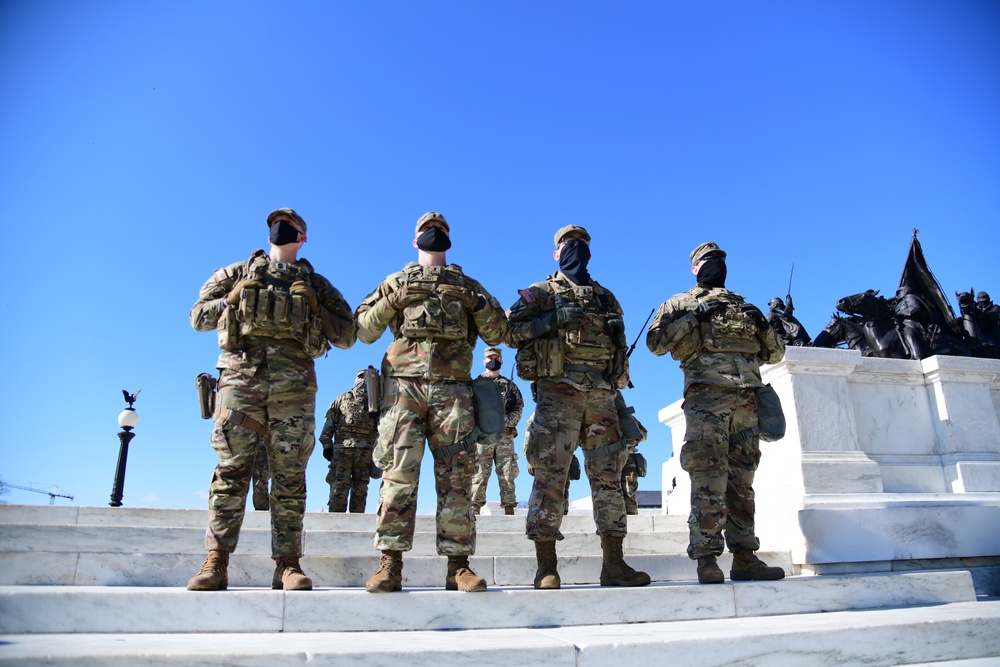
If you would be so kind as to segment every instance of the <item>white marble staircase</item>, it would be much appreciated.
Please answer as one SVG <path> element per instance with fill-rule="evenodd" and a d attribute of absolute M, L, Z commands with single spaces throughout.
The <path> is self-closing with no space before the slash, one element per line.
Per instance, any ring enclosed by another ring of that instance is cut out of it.
<path fill-rule="evenodd" d="M 957 570 L 796 577 L 788 553 L 761 554 L 787 570 L 786 580 L 701 586 L 694 582 L 694 564 L 685 556 L 686 527 L 678 517 L 654 515 L 631 516 L 625 559 L 651 574 L 655 584 L 639 589 L 614 589 L 597 586 L 601 551 L 590 516 L 570 514 L 562 527 L 567 539 L 559 544 L 562 591 L 533 591 L 534 560 L 532 545 L 523 535 L 523 516 L 480 516 L 474 570 L 489 581 L 490 591 L 477 595 L 443 591 L 445 559 L 434 554 L 433 516 L 419 516 L 414 548 L 404 559 L 404 592 L 384 595 L 367 594 L 360 588 L 376 567 L 371 515 L 307 514 L 303 566 L 317 586 L 313 592 L 270 591 L 271 562 L 267 513 L 248 513 L 239 550 L 233 557 L 228 592 L 193 593 L 182 588 L 204 558 L 205 511 L 0 505 L 0 664 L 91 665 L 169 664 L 174 665 L 387 664 L 607 665 L 617 662 L 682 665 L 898 665 L 939 662 L 970 667 L 1000 663 L 1000 601 L 978 600 L 968 571 Z"/>

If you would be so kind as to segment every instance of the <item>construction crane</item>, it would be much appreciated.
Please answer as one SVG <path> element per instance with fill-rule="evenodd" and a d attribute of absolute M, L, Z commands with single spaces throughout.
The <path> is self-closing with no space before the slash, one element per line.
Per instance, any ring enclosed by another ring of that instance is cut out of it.
<path fill-rule="evenodd" d="M 17 485 L 5 482 L 0 482 L 0 486 L 39 493 L 45 494 L 49 495 L 50 499 L 49 504 L 54 505 L 55 498 L 58 497 L 66 498 L 70 500 L 74 500 L 74 496 L 56 493 L 53 491 L 46 491 L 44 490 L 26 486 Z M 55 486 L 54 489 L 58 490 L 59 486 Z"/>

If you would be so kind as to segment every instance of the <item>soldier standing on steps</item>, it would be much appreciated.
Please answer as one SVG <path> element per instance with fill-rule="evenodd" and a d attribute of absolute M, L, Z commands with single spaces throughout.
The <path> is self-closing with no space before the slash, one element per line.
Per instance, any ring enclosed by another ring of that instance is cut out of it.
<path fill-rule="evenodd" d="M 417 220 L 413 245 L 417 249 L 418 261 L 387 277 L 360 305 L 355 314 L 360 340 L 372 344 L 389 328 L 394 338 L 382 360 L 383 410 L 374 457 L 376 464 L 384 471 L 376 527 L 375 546 L 382 551 L 379 571 L 366 582 L 366 590 L 375 593 L 401 590 L 402 552 L 412 549 L 420 468 L 426 440 L 433 456 L 437 495 L 437 552 L 448 557 L 446 590 L 485 591 L 488 584 L 470 569 L 468 557 L 475 552 L 475 523 L 471 500 L 471 481 L 476 469 L 471 436 L 476 425 L 471 384 L 472 353 L 478 336 L 491 346 L 505 341 L 510 329 L 502 308 L 480 283 L 465 275 L 460 266 L 446 263 L 446 251 L 451 247 L 450 227 L 442 214 L 430 211 Z"/>
<path fill-rule="evenodd" d="M 369 412 L 369 402 L 365 379 L 366 371 L 362 369 L 357 372 L 352 389 L 337 396 L 327 412 L 324 425 L 319 439 L 323 447 L 323 456 L 329 463 L 329 470 L 326 480 L 330 487 L 329 512 L 338 512 L 365 513 L 367 497 L 373 462 L 372 455 L 378 433 L 378 412 Z"/>
<path fill-rule="evenodd" d="M 187 583 L 188 590 L 224 590 L 228 587 L 228 557 L 236 548 L 242 525 L 253 464 L 261 434 L 265 434 L 272 484 L 271 501 L 272 555 L 276 562 L 272 588 L 290 590 L 310 590 L 313 582 L 300 569 L 302 525 L 306 497 L 305 468 L 314 445 L 316 379 L 313 359 L 327 353 L 331 344 L 345 350 L 355 343 L 356 332 L 351 310 L 341 293 L 297 255 L 308 234 L 305 221 L 292 209 L 281 208 L 268 215 L 270 251 L 256 250 L 249 260 L 220 269 L 201 287 L 199 298 L 189 316 L 196 331 L 218 330 L 220 348 L 215 424 L 210 441 L 219 458 L 209 490 L 209 523 L 205 541 L 209 554 L 200 572 Z"/>
<path fill-rule="evenodd" d="M 591 485 L 594 516 L 604 555 L 600 579 L 601 586 L 642 586 L 650 583 L 649 575 L 630 568 L 623 559 L 622 545 L 627 532 L 626 513 L 621 488 L 621 473 L 627 454 L 615 403 L 615 390 L 628 385 L 628 367 L 622 310 L 614 295 L 591 278 L 588 269 L 591 236 L 582 226 L 569 225 L 556 231 L 554 257 L 561 270 L 521 291 L 519 300 L 507 311 L 511 324 L 511 344 L 517 348 L 517 369 L 521 379 L 536 382 L 537 403 L 525 455 L 535 474 L 526 521 L 526 534 L 535 544 L 538 567 L 534 583 L 536 589 L 560 589 L 555 543 L 564 536 L 559 532 L 564 511 L 564 493 L 571 460 L 578 445 L 584 450 L 584 467 Z"/>
<path fill-rule="evenodd" d="M 689 557 L 698 561 L 698 581 L 705 584 L 724 583 L 724 575 L 716 562 L 726 543 L 733 553 L 732 580 L 773 580 L 785 577 L 782 568 L 768 566 L 754 555 L 760 546 L 754 532 L 754 498 L 752 483 L 760 458 L 757 389 L 762 386 L 759 363 L 776 363 L 783 358 L 784 345 L 760 310 L 724 287 L 727 275 L 726 253 L 711 241 L 699 245 L 690 255 L 692 273 L 697 277 L 697 286 L 662 303 L 645 339 L 649 350 L 659 357 L 669 352 L 681 365 L 685 377 L 683 409 L 686 421 L 685 441 L 680 454 L 680 465 L 691 476 L 691 514 L 689 518 Z"/>
<path fill-rule="evenodd" d="M 513 441 L 517 434 L 516 427 L 520 420 L 524 405 L 523 399 L 520 391 L 514 382 L 504 377 L 500 372 L 502 365 L 502 350 L 498 347 L 488 347 L 484 354 L 484 365 L 486 369 L 482 376 L 492 379 L 498 386 L 503 397 L 505 417 L 505 430 L 501 442 L 495 445 L 477 444 L 477 461 L 478 469 L 472 483 L 474 511 L 478 514 L 485 503 L 487 487 L 494 462 L 500 487 L 501 505 L 504 509 L 506 515 L 513 515 L 517 504 L 516 497 L 515 480 L 519 472 Z"/>

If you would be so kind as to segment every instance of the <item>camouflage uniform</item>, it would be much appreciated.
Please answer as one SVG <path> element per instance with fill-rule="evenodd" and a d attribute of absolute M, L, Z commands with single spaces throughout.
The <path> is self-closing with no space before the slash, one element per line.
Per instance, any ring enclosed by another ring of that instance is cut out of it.
<path fill-rule="evenodd" d="M 512 509 L 517 506 L 515 480 L 519 473 L 517 458 L 514 448 L 513 441 L 517 434 L 516 426 L 520 420 L 524 405 L 522 395 L 516 384 L 502 375 L 499 375 L 492 380 L 498 385 L 503 398 L 505 414 L 505 431 L 502 441 L 495 445 L 477 444 L 477 462 L 478 468 L 472 482 L 472 501 L 477 514 L 486 501 L 487 486 L 495 461 L 500 491 L 501 506 Z M 499 357 L 499 350 L 495 348 L 488 348 L 486 354 L 494 353 Z M 480 377 L 490 377 L 485 373 Z"/>
<path fill-rule="evenodd" d="M 254 509 L 260 511 L 265 511 L 269 509 L 269 498 L 268 483 L 270 478 L 270 474 L 267 459 L 267 451 L 266 436 L 263 435 L 259 440 L 251 474 L 252 498 Z"/>
<path fill-rule="evenodd" d="M 623 311 L 614 295 L 595 281 L 591 285 L 577 286 L 559 271 L 545 280 L 520 291 L 520 298 L 509 309 L 512 345 L 518 348 L 518 372 L 524 380 L 537 381 L 537 401 L 534 420 L 526 450 L 527 461 L 534 471 L 534 479 L 528 510 L 526 532 L 530 540 L 550 541 L 563 539 L 560 529 L 563 513 L 565 487 L 571 459 L 578 444 L 585 452 L 584 466 L 590 481 L 595 523 L 601 536 L 625 536 L 627 532 L 625 509 L 620 487 L 621 472 L 626 456 L 614 403 L 615 390 L 628 384 L 628 367 L 623 347 L 616 345 L 606 327 L 609 314 L 621 316 Z M 557 307 L 557 303 L 575 303 L 583 308 L 584 316 L 577 324 L 563 326 L 540 337 L 534 335 L 531 321 L 550 315 Z M 551 350 L 557 350 L 562 362 L 545 362 L 539 358 Z M 536 360 L 533 370 L 527 370 L 529 357 Z"/>
<path fill-rule="evenodd" d="M 218 362 L 220 373 L 215 421 L 211 442 L 219 458 L 209 490 L 209 523 L 205 540 L 208 551 L 234 552 L 239 538 L 253 464 L 261 432 L 266 433 L 267 454 L 272 478 L 271 497 L 272 555 L 276 558 L 301 556 L 302 517 L 305 510 L 306 489 L 305 468 L 314 445 L 316 379 L 313 358 L 330 349 L 327 340 L 339 349 L 351 348 L 357 335 L 349 306 L 340 293 L 303 258 L 293 263 L 272 261 L 264 250 L 257 250 L 248 262 L 237 262 L 215 272 L 202 287 L 189 316 L 196 331 L 219 330 L 221 352 Z M 227 294 L 243 279 L 257 279 L 263 288 L 244 290 L 236 307 L 227 304 Z M 313 289 L 320 313 L 314 313 L 309 299 L 294 293 L 290 286 L 302 279 Z"/>
<path fill-rule="evenodd" d="M 475 472 L 475 456 L 466 449 L 451 455 L 441 451 L 456 445 L 470 434 L 475 424 L 471 379 L 472 353 L 478 336 L 493 346 L 506 340 L 509 328 L 502 308 L 480 283 L 465 275 L 459 265 L 431 266 L 409 263 L 402 270 L 387 277 L 360 305 L 355 314 L 360 341 L 373 344 L 388 326 L 394 337 L 382 361 L 383 409 L 374 456 L 376 465 L 384 471 L 377 516 L 375 547 L 384 551 L 400 552 L 412 549 L 420 466 L 426 440 L 434 458 L 434 468 L 437 490 L 437 553 L 456 557 L 475 553 L 475 525 L 471 500 L 471 480 Z M 429 295 L 398 310 L 389 305 L 392 294 L 415 288 Z M 457 295 L 455 288 L 468 290 L 479 296 L 479 304 L 470 310 Z"/>
<path fill-rule="evenodd" d="M 622 471 L 621 486 L 627 514 L 632 515 L 638 514 L 638 506 L 636 494 L 638 489 L 639 467 L 636 458 L 638 444 L 646 440 L 648 432 L 638 419 L 633 418 L 641 433 L 642 437 L 638 440 L 630 439 L 626 440 L 626 448 L 628 452 L 628 457 Z"/>
<path fill-rule="evenodd" d="M 731 551 L 756 551 L 760 546 L 754 532 L 754 498 L 752 483 L 760 457 L 756 390 L 762 385 L 759 364 L 778 362 L 784 355 L 784 344 L 764 319 L 764 332 L 745 311 L 743 297 L 722 287 L 698 286 L 674 296 L 660 306 L 647 335 L 647 346 L 657 357 L 669 353 L 680 362 L 685 377 L 683 409 L 686 421 L 685 443 L 680 454 L 681 467 L 692 477 L 688 554 L 693 559 L 720 555 L 724 550 L 723 534 Z M 695 313 L 700 303 L 719 301 L 724 306 L 700 322 Z M 710 252 L 725 254 L 712 242 L 698 247 L 692 254 L 692 266 Z"/>
<path fill-rule="evenodd" d="M 329 471 L 326 480 L 330 486 L 329 512 L 346 512 L 349 508 L 351 513 L 361 513 L 365 512 L 372 462 L 372 455 L 378 433 L 378 413 L 368 412 L 368 396 L 363 384 L 364 370 L 358 373 L 360 388 L 357 383 L 352 390 L 341 394 L 334 400 L 326 414 L 325 423 L 319 438 L 324 447 L 324 456 L 328 455 Z"/>
<path fill-rule="evenodd" d="M 563 512 L 564 515 L 568 513 L 570 500 L 569 500 L 571 480 L 579 479 L 579 475 L 574 476 L 572 473 L 574 462 L 577 469 L 577 473 L 579 473 L 579 466 L 578 459 L 574 456 L 570 463 L 570 468 L 564 489 L 563 502 L 564 507 Z M 526 458 L 533 424 L 535 416 L 534 411 L 526 421 L 523 450 Z M 534 469 L 529 462 L 527 469 L 530 476 L 534 477 Z"/>

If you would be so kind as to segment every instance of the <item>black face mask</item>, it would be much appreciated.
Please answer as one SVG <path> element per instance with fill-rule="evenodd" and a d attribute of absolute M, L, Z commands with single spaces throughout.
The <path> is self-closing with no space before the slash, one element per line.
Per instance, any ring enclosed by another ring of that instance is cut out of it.
<path fill-rule="evenodd" d="M 274 245 L 281 246 L 297 242 L 299 233 L 297 229 L 285 220 L 280 220 L 271 225 L 269 232 L 269 241 Z"/>
<path fill-rule="evenodd" d="M 443 252 L 447 250 L 451 247 L 450 235 L 442 229 L 437 227 L 430 227 L 421 233 L 417 238 L 417 247 L 422 250 L 429 252 Z"/>
<path fill-rule="evenodd" d="M 485 369 L 492 371 L 497 371 L 502 367 L 502 362 L 498 359 L 491 359 L 485 362 Z"/>
<path fill-rule="evenodd" d="M 566 242 L 562 247 L 559 254 L 559 262 L 560 270 L 571 280 L 578 285 L 591 283 L 587 268 L 591 255 L 588 244 L 581 238 L 573 238 Z"/>
<path fill-rule="evenodd" d="M 697 283 L 702 286 L 709 287 L 724 287 L 727 276 L 727 267 L 724 259 L 715 257 L 706 260 L 697 273 Z"/>

